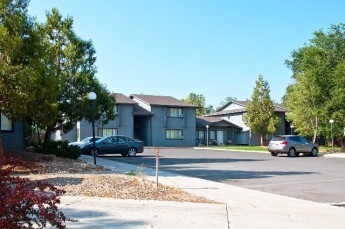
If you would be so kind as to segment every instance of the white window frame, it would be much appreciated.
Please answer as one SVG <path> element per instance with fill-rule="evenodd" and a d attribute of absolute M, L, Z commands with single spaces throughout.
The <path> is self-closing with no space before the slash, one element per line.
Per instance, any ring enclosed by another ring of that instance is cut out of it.
<path fill-rule="evenodd" d="M 170 117 L 181 117 L 179 118 L 183 117 L 183 110 L 182 108 L 172 107 L 170 108 L 168 108 L 167 116 Z"/>
<path fill-rule="evenodd" d="M 1 126 L 1 131 L 13 131 L 13 122 L 6 116 L 2 114 L 1 115 L 1 122 L 0 120 Z"/>
<path fill-rule="evenodd" d="M 216 138 L 216 131 L 214 130 L 210 130 L 209 133 L 209 139 L 211 140 L 215 140 Z"/>
<path fill-rule="evenodd" d="M 200 130 L 198 130 L 197 133 L 197 139 L 200 140 L 205 139 L 205 135 L 206 131 Z"/>
<path fill-rule="evenodd" d="M 98 128 L 98 136 L 104 137 L 109 136 L 117 135 L 118 133 L 118 129 L 116 128 Z"/>
<path fill-rule="evenodd" d="M 171 140 L 179 140 L 183 139 L 183 130 L 181 129 L 166 129 L 166 139 Z"/>
<path fill-rule="evenodd" d="M 114 108 L 115 115 L 118 115 L 119 109 L 118 104 L 116 104 Z"/>

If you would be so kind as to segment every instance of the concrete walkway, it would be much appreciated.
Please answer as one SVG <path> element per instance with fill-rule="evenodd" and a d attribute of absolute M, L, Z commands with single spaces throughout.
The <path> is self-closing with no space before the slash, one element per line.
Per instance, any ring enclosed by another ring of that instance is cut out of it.
<path fill-rule="evenodd" d="M 334 229 L 345 229 L 345 208 L 287 197 L 243 188 L 167 172 L 159 170 L 158 183 L 164 185 L 176 187 L 198 196 L 217 201 L 223 204 L 204 204 L 172 202 L 168 201 L 153 201 L 123 200 L 104 198 L 78 197 L 62 197 L 61 210 L 69 217 L 80 220 L 76 223 L 68 223 L 68 228 L 171 228 L 206 229 L 211 228 L 254 229 L 295 229 L 304 228 L 323 229 L 327 228 Z M 115 173 L 122 173 L 135 172 L 138 168 L 134 165 L 122 163 L 98 157 L 97 164 L 102 165 L 110 169 Z M 145 167 L 143 171 L 147 179 L 157 182 L 156 171 Z M 82 155 L 80 159 L 93 164 L 93 157 Z"/>

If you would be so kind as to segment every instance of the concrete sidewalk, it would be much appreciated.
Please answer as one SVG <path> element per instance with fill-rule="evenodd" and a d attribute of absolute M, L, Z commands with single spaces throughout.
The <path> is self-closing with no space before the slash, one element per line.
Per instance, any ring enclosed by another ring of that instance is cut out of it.
<path fill-rule="evenodd" d="M 81 220 L 76 223 L 68 223 L 68 228 L 170 228 L 186 228 L 190 229 L 203 228 L 262 229 L 272 229 L 320 228 L 345 229 L 345 208 L 332 206 L 325 204 L 308 201 L 242 188 L 197 178 L 189 177 L 163 171 L 159 171 L 158 184 L 176 187 L 193 194 L 223 203 L 224 204 L 202 204 L 161 201 L 151 201 L 123 200 L 104 198 L 76 197 L 62 197 L 61 210 L 69 217 Z M 138 168 L 133 165 L 118 162 L 98 157 L 97 164 L 102 165 L 110 169 L 115 173 L 122 173 L 135 172 Z M 145 167 L 143 171 L 146 178 L 156 182 L 156 171 Z M 93 164 L 93 157 L 82 155 L 80 159 Z"/>

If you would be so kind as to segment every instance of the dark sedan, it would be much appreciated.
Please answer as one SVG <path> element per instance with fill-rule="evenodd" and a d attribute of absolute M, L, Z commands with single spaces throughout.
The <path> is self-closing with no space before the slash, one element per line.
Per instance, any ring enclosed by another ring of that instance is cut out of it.
<path fill-rule="evenodd" d="M 86 145 L 93 142 L 93 137 L 88 137 L 84 139 L 79 142 L 72 142 L 68 143 L 68 145 L 73 146 L 79 146 L 77 147 L 82 148 Z M 95 139 L 96 141 L 102 138 L 103 137 L 95 136 Z"/>
<path fill-rule="evenodd" d="M 129 137 L 120 135 L 115 135 L 117 136 L 111 136 L 105 137 L 100 139 L 95 142 L 95 151 L 96 155 L 107 154 L 120 154 L 123 156 L 136 156 L 137 153 L 143 153 L 144 149 L 144 145 L 143 141 L 133 139 Z M 82 150 L 84 154 L 92 155 L 93 154 L 92 150 L 93 146 L 93 143 L 90 143 L 84 146 Z"/>

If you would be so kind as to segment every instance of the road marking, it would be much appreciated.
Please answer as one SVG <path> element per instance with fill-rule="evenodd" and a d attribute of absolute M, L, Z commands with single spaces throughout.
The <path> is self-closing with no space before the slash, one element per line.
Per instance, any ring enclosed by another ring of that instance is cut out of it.
<path fill-rule="evenodd" d="M 245 188 L 256 187 L 273 186 L 280 185 L 285 185 L 298 184 L 313 183 L 326 182 L 341 181 L 345 180 L 344 178 L 342 179 L 332 179 L 326 180 L 310 181 L 293 182 L 287 183 L 286 182 L 284 183 L 266 184 L 254 185 L 240 186 Z"/>

